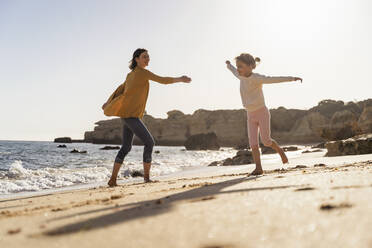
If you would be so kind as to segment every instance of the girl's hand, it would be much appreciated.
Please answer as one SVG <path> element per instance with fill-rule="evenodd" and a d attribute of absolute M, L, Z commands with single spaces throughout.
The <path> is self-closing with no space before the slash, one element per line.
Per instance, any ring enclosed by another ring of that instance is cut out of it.
<path fill-rule="evenodd" d="M 229 60 L 226 60 L 226 64 L 229 65 L 231 64 Z"/>
<path fill-rule="evenodd" d="M 302 84 L 303 79 L 299 77 L 294 77 L 294 81 L 300 80 Z"/>
<path fill-rule="evenodd" d="M 191 82 L 191 78 L 190 78 L 186 76 L 182 76 L 181 78 L 180 76 L 180 82 L 189 83 Z"/>

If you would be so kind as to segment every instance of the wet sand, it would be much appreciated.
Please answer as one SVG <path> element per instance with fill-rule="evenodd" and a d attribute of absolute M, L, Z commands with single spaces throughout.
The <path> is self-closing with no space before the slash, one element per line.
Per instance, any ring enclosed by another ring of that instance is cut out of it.
<path fill-rule="evenodd" d="M 162 179 L 158 182 L 148 184 L 138 183 L 125 184 L 115 188 L 100 187 L 53 193 L 46 195 L 4 199 L 0 199 L 0 247 L 189 247 L 201 248 L 224 247 L 372 247 L 372 160 L 361 162 L 338 165 L 294 166 L 284 169 L 267 170 L 264 176 L 247 177 L 248 173 L 191 176 Z"/>

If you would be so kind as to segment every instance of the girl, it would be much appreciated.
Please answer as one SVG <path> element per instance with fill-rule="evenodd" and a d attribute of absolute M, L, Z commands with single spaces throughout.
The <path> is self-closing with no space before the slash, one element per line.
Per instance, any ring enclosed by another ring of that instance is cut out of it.
<path fill-rule="evenodd" d="M 150 59 L 149 55 L 146 49 L 137 49 L 134 53 L 129 68 L 132 70 L 127 75 L 125 82 L 119 86 L 102 107 L 106 116 L 117 116 L 121 117 L 123 131 L 122 136 L 122 146 L 116 156 L 111 177 L 108 184 L 111 187 L 117 186 L 116 180 L 118 173 L 126 155 L 129 153 L 132 147 L 133 136 L 136 135 L 144 144 L 143 160 L 144 176 L 144 182 L 150 182 L 150 170 L 152 158 L 152 152 L 154 144 L 154 139 L 144 124 L 141 119 L 144 115 L 147 100 L 149 91 L 149 80 L 164 84 L 169 84 L 179 82 L 189 83 L 191 78 L 184 76 L 175 78 L 171 77 L 160 77 L 145 69 L 146 66 L 148 66 Z"/>
<path fill-rule="evenodd" d="M 256 68 L 256 62 L 261 62 L 259 57 L 254 58 L 251 54 L 243 53 L 236 58 L 236 63 L 237 69 L 228 61 L 226 61 L 227 67 L 240 81 L 240 90 L 242 102 L 247 111 L 247 124 L 249 140 L 249 143 L 252 150 L 253 156 L 256 166 L 255 170 L 250 175 L 260 175 L 264 173 L 261 165 L 258 138 L 258 129 L 260 129 L 261 140 L 264 145 L 272 148 L 280 154 L 283 164 L 288 163 L 288 159 L 284 152 L 270 136 L 270 113 L 268 109 L 265 105 L 264 97 L 262 89 L 262 84 L 267 84 L 300 80 L 302 83 L 302 79 L 298 77 L 270 77 L 251 72 Z"/>

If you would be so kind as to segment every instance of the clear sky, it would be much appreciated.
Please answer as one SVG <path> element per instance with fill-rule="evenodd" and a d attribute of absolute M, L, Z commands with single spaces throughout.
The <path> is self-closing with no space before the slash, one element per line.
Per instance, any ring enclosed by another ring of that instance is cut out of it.
<path fill-rule="evenodd" d="M 146 112 L 156 117 L 166 117 L 166 111 L 177 109 L 190 114 L 199 109 L 236 109 L 241 108 L 239 83 L 226 68 L 225 59 L 231 60 L 241 52 L 248 52 L 262 59 L 255 72 L 270 75 L 286 75 L 304 77 L 304 83 L 287 83 L 264 86 L 267 107 L 309 108 L 323 99 L 350 100 L 361 100 L 372 97 L 371 77 L 372 53 L 372 2 L 368 0 L 315 0 L 309 1 L 287 0 L 181 0 L 104 1 L 94 0 L 0 0 L 0 90 L 1 118 L 0 139 L 23 140 L 51 140 L 59 136 L 70 136 L 74 138 L 83 138 L 84 131 L 92 130 L 96 121 L 106 119 L 100 107 L 129 72 L 128 63 L 134 50 L 139 47 L 148 48 L 151 59 L 148 69 L 159 75 L 168 76 L 189 75 L 193 80 L 191 84 L 162 85 L 152 82 Z"/>

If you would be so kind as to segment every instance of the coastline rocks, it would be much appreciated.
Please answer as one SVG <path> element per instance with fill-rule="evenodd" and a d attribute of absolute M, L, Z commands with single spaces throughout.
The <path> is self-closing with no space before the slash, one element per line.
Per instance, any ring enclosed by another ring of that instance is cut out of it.
<path fill-rule="evenodd" d="M 102 150 L 117 150 L 121 148 L 118 146 L 106 146 L 99 149 Z"/>
<path fill-rule="evenodd" d="M 60 138 L 55 138 L 54 141 L 54 143 L 72 143 L 72 141 L 70 137 L 58 137 Z"/>
<path fill-rule="evenodd" d="M 228 166 L 241 165 L 254 163 L 253 162 L 252 152 L 248 150 L 240 150 L 242 151 L 238 151 L 236 155 L 232 158 L 228 158 L 224 160 L 220 161 L 215 161 L 208 165 L 209 166 Z"/>
<path fill-rule="evenodd" d="M 201 134 L 193 135 L 188 138 L 185 143 L 185 148 L 188 150 L 219 150 L 220 148 L 216 134 L 212 132 L 213 133 Z"/>
<path fill-rule="evenodd" d="M 303 144 L 318 143 L 332 140 L 349 138 L 358 134 L 372 132 L 372 98 L 364 101 L 343 103 L 343 101 L 325 100 L 318 103 L 318 105 L 308 110 L 288 109 L 281 107 L 270 110 L 271 117 L 272 137 L 280 144 Z M 190 136 L 201 134 L 214 133 L 217 135 L 219 146 L 244 148 L 248 147 L 248 138 L 247 129 L 246 110 L 242 109 L 236 110 L 216 110 L 212 111 L 200 109 L 191 114 L 185 114 L 177 110 L 169 111 L 167 119 L 155 118 L 149 115 L 143 116 L 143 121 L 153 136 L 157 146 L 182 146 Z M 94 131 L 85 132 L 84 138 L 85 142 L 97 144 L 121 144 L 122 134 L 122 123 L 119 117 L 109 120 L 95 122 Z M 140 145 L 141 143 L 135 136 L 134 145 Z"/>
<path fill-rule="evenodd" d="M 366 134 L 368 135 L 363 135 L 355 136 L 355 137 L 343 140 L 334 141 L 328 142 L 326 144 L 327 152 L 326 156 L 337 156 L 348 155 L 367 154 L 372 153 L 372 134 Z"/>

